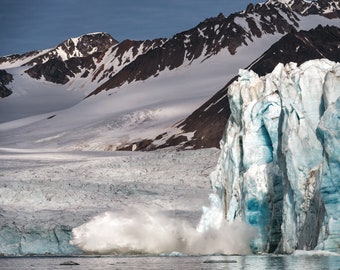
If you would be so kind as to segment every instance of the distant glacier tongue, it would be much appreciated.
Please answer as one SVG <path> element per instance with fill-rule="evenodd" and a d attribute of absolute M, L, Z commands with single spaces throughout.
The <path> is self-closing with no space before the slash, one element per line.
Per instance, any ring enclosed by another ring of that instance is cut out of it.
<path fill-rule="evenodd" d="M 270 252 L 291 253 L 298 249 L 322 249 L 340 252 L 340 99 L 340 64 L 323 59 L 305 62 L 299 67 L 293 63 L 285 65 L 280 64 L 269 74 L 264 77 L 260 77 L 252 71 L 240 70 L 239 79 L 230 86 L 228 92 L 232 114 L 229 119 L 221 145 L 221 154 L 216 170 L 211 177 L 213 188 L 221 199 L 227 220 L 231 222 L 239 217 L 258 229 L 259 233 L 251 245 L 254 253 Z"/>

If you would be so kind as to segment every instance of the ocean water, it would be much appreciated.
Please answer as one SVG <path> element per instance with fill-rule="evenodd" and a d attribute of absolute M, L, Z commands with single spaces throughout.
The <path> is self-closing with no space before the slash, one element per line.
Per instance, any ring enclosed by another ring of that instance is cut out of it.
<path fill-rule="evenodd" d="M 335 256 L 265 256 L 181 256 L 177 257 L 161 256 L 128 256 L 124 257 L 104 256 L 63 257 L 24 257 L 8 258 L 4 257 L 0 258 L 0 270 L 24 270 L 28 269 L 55 270 L 60 269 L 75 270 L 116 270 L 135 269 L 141 270 L 145 269 L 152 270 L 160 269 L 165 270 L 226 270 L 230 269 L 235 270 L 241 269 L 244 270 L 251 269 L 259 270 L 266 269 L 270 270 L 279 269 L 285 270 L 296 269 L 301 270 L 305 269 L 312 270 L 340 270 L 340 257 Z M 79 265 L 62 265 L 63 263 L 72 261 Z"/>

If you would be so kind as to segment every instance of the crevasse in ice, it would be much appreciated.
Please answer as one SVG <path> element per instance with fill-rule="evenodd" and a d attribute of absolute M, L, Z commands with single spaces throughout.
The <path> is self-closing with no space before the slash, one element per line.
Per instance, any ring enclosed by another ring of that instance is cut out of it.
<path fill-rule="evenodd" d="M 332 251 L 340 251 L 340 98 L 340 64 L 324 59 L 305 62 L 298 67 L 295 63 L 277 65 L 273 72 L 261 78 L 252 71 L 240 70 L 239 79 L 230 86 L 228 93 L 230 101 L 231 112 L 221 144 L 221 154 L 215 172 L 211 174 L 212 185 L 221 202 L 227 220 L 231 222 L 237 218 L 241 218 L 257 228 L 259 232 L 257 238 L 251 243 L 253 251 L 257 253 L 266 252 L 292 253 L 295 249 L 322 249 Z"/>

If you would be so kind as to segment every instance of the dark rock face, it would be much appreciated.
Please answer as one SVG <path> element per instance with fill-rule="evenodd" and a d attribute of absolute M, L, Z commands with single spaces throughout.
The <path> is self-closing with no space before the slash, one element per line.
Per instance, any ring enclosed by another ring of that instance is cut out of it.
<path fill-rule="evenodd" d="M 8 85 L 9 83 L 13 81 L 13 76 L 4 70 L 0 70 L 0 83 L 4 85 Z"/>
<path fill-rule="evenodd" d="M 280 41 L 274 44 L 260 57 L 249 66 L 246 68 L 253 70 L 261 76 L 271 72 L 278 63 L 280 62 L 285 64 L 291 62 L 295 62 L 299 65 L 308 60 L 316 59 L 327 58 L 333 61 L 340 61 L 340 52 L 338 48 L 340 37 L 340 29 L 336 27 L 324 26 L 326 27 L 318 26 L 318 27 L 309 31 L 292 32 L 283 37 Z"/>
<path fill-rule="evenodd" d="M 0 85 L 0 97 L 3 98 L 7 97 L 12 94 L 12 91 L 5 86 L 1 84 Z"/>
<path fill-rule="evenodd" d="M 308 2 L 301 0 L 294 0 L 292 6 L 291 6 L 293 10 L 303 15 L 320 14 L 328 18 L 339 18 L 340 14 L 340 5 L 339 1 L 320 0 Z"/>
<path fill-rule="evenodd" d="M 144 139 L 146 140 L 143 140 L 133 144 L 130 144 L 124 145 L 115 150 L 122 151 L 139 151 L 144 150 L 149 148 L 147 147 L 152 147 L 152 143 L 153 141 L 148 139 Z"/>
<path fill-rule="evenodd" d="M 261 76 L 271 72 L 279 62 L 283 63 L 296 62 L 300 64 L 308 60 L 326 58 L 335 61 L 340 62 L 340 52 L 338 48 L 340 37 L 340 28 L 327 26 L 325 27 L 319 26 L 313 30 L 307 31 L 293 32 L 286 35 L 273 45 L 261 56 L 246 68 L 253 70 Z M 227 87 L 238 77 L 236 76 L 222 89 L 218 92 L 209 100 L 185 119 L 174 126 L 183 131 L 178 134 L 171 136 L 166 142 L 156 147 L 150 143 L 145 150 L 180 145 L 180 148 L 191 148 L 196 149 L 210 147 L 219 147 L 219 142 L 222 137 L 230 112 L 227 94 Z M 179 137 L 183 138 L 183 134 L 194 131 L 194 135 L 190 140 L 178 141 Z M 157 141 L 166 134 L 162 134 L 159 138 L 153 140 Z"/>
<path fill-rule="evenodd" d="M 64 84 L 69 82 L 70 78 L 75 77 L 75 74 L 79 73 L 82 69 L 86 69 L 87 72 L 82 73 L 82 77 L 87 77 L 90 70 L 95 70 L 96 66 L 95 62 L 102 53 L 98 52 L 90 56 L 84 57 L 74 57 L 69 59 L 65 61 L 55 58 L 49 60 L 43 64 L 38 64 L 29 69 L 25 72 L 29 74 L 33 78 L 40 79 L 42 76 L 48 81 L 59 84 Z"/>
<path fill-rule="evenodd" d="M 23 54 L 16 54 L 0 57 L 0 65 L 4 63 L 13 63 L 17 61 L 22 61 L 24 66 L 32 66 L 39 65 L 43 64 L 52 59 L 58 59 L 62 61 L 66 61 L 71 58 L 76 57 L 87 57 L 94 54 L 107 51 L 111 46 L 119 43 L 108 34 L 106 33 L 95 33 L 93 34 L 89 34 L 76 38 L 72 38 L 65 41 L 61 43 L 54 48 L 44 53 L 41 51 L 34 51 Z"/>
<path fill-rule="evenodd" d="M 37 64 L 42 64 L 49 60 L 57 58 L 58 59 L 64 61 L 73 57 L 86 57 L 94 53 L 99 52 L 104 52 L 112 46 L 118 42 L 112 38 L 109 34 L 103 33 L 98 33 L 94 34 L 89 34 L 82 36 L 78 38 L 72 38 L 65 41 L 56 46 L 55 48 L 33 59 L 24 65 L 33 66 Z"/>
<path fill-rule="evenodd" d="M 5 71 L 6 70 L 0 70 L 0 97 L 3 98 L 4 98 L 12 94 L 12 91 L 7 87 L 5 86 L 7 85 L 11 82 L 13 81 L 13 76 Z"/>
<path fill-rule="evenodd" d="M 125 40 L 115 46 L 112 47 L 110 53 L 111 63 L 116 62 L 116 64 L 112 64 L 112 66 L 106 70 L 102 70 L 102 74 L 99 81 L 101 81 L 107 78 L 111 78 L 117 75 L 122 78 L 123 84 L 125 81 L 129 81 L 129 77 L 124 76 L 126 73 L 123 68 L 131 63 L 135 62 L 139 55 L 143 55 L 149 51 L 162 45 L 168 39 L 156 39 L 154 40 L 137 41 L 131 40 Z M 150 63 L 143 63 L 143 67 L 146 68 L 150 66 Z M 144 69 L 138 71 L 142 73 Z"/>
<path fill-rule="evenodd" d="M 99 62 L 102 56 L 112 45 L 117 44 L 117 41 L 113 39 L 110 35 L 103 33 L 96 34 L 90 34 L 82 36 L 76 39 L 69 39 L 59 45 L 54 49 L 33 59 L 24 65 L 33 65 L 33 67 L 25 71 L 27 73 L 33 78 L 39 79 L 43 76 L 46 80 L 54 83 L 63 84 L 67 83 L 71 77 L 75 77 L 75 74 L 81 72 L 81 69 L 92 70 L 96 68 L 95 62 Z M 82 74 L 82 77 L 86 77 L 89 72 Z"/>
<path fill-rule="evenodd" d="M 39 79 L 43 76 L 44 76 L 46 80 L 54 83 L 63 84 L 67 83 L 70 80 L 66 77 L 69 76 L 73 77 L 74 76 L 69 70 L 66 65 L 64 61 L 63 61 L 56 58 L 54 59 L 49 60 L 44 64 L 40 65 L 36 65 L 32 68 L 26 71 L 30 76 L 34 78 Z"/>
<path fill-rule="evenodd" d="M 0 57 L 0 65 L 4 63 L 13 63 L 13 62 L 22 60 L 23 61 L 29 57 L 33 57 L 39 54 L 39 51 L 32 51 L 27 53 L 21 54 L 14 54 L 6 56 Z"/>
<path fill-rule="evenodd" d="M 77 74 L 82 72 L 81 77 L 83 78 L 87 77 L 91 74 L 93 81 L 98 79 L 99 82 L 115 75 L 120 69 L 131 62 L 140 53 L 144 53 L 164 42 L 164 39 L 160 39 L 143 41 L 136 41 L 126 40 L 120 43 L 112 42 L 105 37 L 103 44 L 107 45 L 96 48 L 92 45 L 88 43 L 88 39 L 85 39 L 87 47 L 96 52 L 87 55 L 87 51 L 82 49 L 85 45 L 79 41 L 77 47 L 80 47 L 84 56 L 74 56 L 64 60 L 57 54 L 58 48 L 62 48 L 63 51 L 67 51 L 68 56 L 80 54 L 79 52 L 75 53 L 75 47 L 70 45 L 75 44 L 70 41 L 63 43 L 51 52 L 47 54 L 47 57 L 53 57 L 47 61 L 40 64 L 34 64 L 34 66 L 26 71 L 32 78 L 40 79 L 42 76 L 48 81 L 56 83 L 64 84 Z M 111 59 L 109 67 L 105 69 L 102 59 L 106 56 Z M 35 62 L 42 62 L 46 57 L 46 55 L 42 55 L 26 64 L 31 64 Z M 95 44 L 100 41 L 100 37 L 94 40 Z M 82 36 L 79 40 L 85 40 Z"/>
<path fill-rule="evenodd" d="M 62 263 L 59 264 L 65 266 L 80 265 L 79 263 L 72 261 L 66 261 Z"/>

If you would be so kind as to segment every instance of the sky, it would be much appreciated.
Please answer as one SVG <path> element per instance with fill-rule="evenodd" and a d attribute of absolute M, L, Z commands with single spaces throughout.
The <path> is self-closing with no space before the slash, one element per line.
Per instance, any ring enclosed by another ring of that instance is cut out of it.
<path fill-rule="evenodd" d="M 16 53 L 20 54 L 30 51 L 51 48 L 69 38 L 93 32 L 106 32 L 119 41 L 126 39 L 142 40 L 163 37 L 170 37 L 177 33 L 191 28 L 195 26 L 206 18 L 216 16 L 221 12 L 226 16 L 234 12 L 244 10 L 249 3 L 265 2 L 256 0 L 95 0 L 1 0 L 0 11 L 1 30 L 0 35 L 0 56 Z"/>

